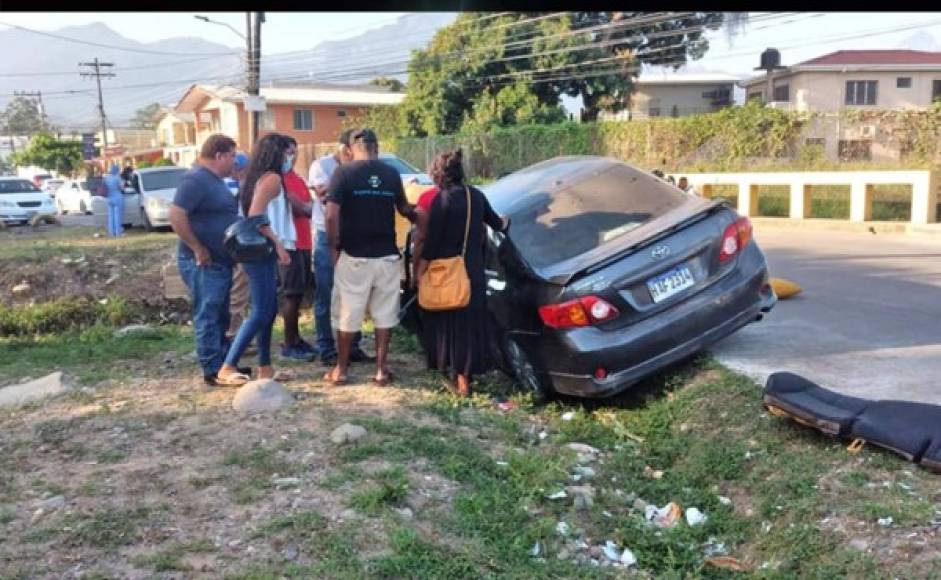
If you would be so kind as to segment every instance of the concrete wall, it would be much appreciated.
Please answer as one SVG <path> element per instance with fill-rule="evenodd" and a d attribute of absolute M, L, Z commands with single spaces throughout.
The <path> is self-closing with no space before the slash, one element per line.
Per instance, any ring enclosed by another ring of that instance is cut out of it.
<path fill-rule="evenodd" d="M 912 184 L 912 225 L 923 225 L 936 222 L 936 214 L 941 184 L 939 172 L 923 170 L 908 171 L 861 171 L 739 173 L 701 173 L 685 174 L 691 185 L 705 197 L 711 197 L 714 185 L 736 185 L 738 189 L 738 212 L 744 216 L 755 216 L 758 212 L 758 196 L 757 189 L 759 185 L 790 185 L 790 218 L 795 219 L 810 218 L 810 185 L 850 185 L 850 221 L 862 222 L 871 220 L 873 186 L 881 184 Z"/>
<path fill-rule="evenodd" d="M 934 80 L 941 80 L 941 71 L 880 71 L 876 72 L 849 71 L 845 72 L 798 72 L 785 77 L 775 77 L 774 86 L 789 85 L 790 101 L 790 109 L 798 111 L 836 112 L 845 107 L 845 87 L 847 81 L 877 81 L 877 97 L 875 106 L 859 106 L 859 108 L 872 108 L 906 110 L 927 108 L 932 103 L 932 85 Z M 765 102 L 765 82 L 747 87 L 747 95 L 760 92 Z M 912 79 L 910 88 L 896 88 L 898 77 L 908 77 Z"/>
<path fill-rule="evenodd" d="M 718 91 L 724 89 L 728 90 L 730 103 L 733 95 L 733 83 L 724 83 L 687 85 L 676 85 L 638 84 L 636 92 L 631 95 L 631 104 L 629 108 L 632 119 L 648 119 L 651 107 L 659 103 L 660 117 L 670 117 L 675 106 L 679 116 L 715 111 L 719 108 L 712 104 L 713 99 L 701 96 L 706 92 Z"/>

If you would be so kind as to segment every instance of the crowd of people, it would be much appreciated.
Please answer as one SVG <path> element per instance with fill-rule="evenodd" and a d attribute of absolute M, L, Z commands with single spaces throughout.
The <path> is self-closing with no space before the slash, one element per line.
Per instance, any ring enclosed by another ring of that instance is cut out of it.
<path fill-rule="evenodd" d="M 379 140 L 371 129 L 346 130 L 338 138 L 337 152 L 314 160 L 306 176 L 295 173 L 298 144 L 292 137 L 271 132 L 257 141 L 250 155 L 238 151 L 235 141 L 225 135 L 212 135 L 203 143 L 198 164 L 182 178 L 170 210 L 170 223 L 179 237 L 178 269 L 192 297 L 194 330 L 198 360 L 207 386 L 240 386 L 253 378 L 289 381 L 292 374 L 273 369 L 272 328 L 280 311 L 285 336 L 280 353 L 285 358 L 312 362 L 317 359 L 328 369 L 322 380 L 330 386 L 348 383 L 350 363 L 376 362 L 372 383 L 384 387 L 396 381 L 388 360 L 391 336 L 400 319 L 402 257 L 396 243 L 396 212 L 415 225 L 414 268 L 416 284 L 430 261 L 463 254 L 472 296 L 467 306 L 444 311 L 420 312 L 427 366 L 447 374 L 452 393 L 470 396 L 473 376 L 491 367 L 483 260 L 484 224 L 503 232 L 509 224 L 493 211 L 482 192 L 466 184 L 460 150 L 439 155 L 428 170 L 436 185 L 425 192 L 414 206 L 408 202 L 399 172 L 379 159 Z M 226 231 L 235 223 L 262 217 L 257 232 L 269 239 L 272 250 L 266 259 L 236 262 L 225 246 Z M 304 297 L 312 293 L 315 346 L 302 339 L 299 323 Z M 363 326 L 368 317 L 374 327 L 376 356 L 372 358 L 361 347 Z M 257 351 L 258 369 L 240 365 L 243 357 Z"/>

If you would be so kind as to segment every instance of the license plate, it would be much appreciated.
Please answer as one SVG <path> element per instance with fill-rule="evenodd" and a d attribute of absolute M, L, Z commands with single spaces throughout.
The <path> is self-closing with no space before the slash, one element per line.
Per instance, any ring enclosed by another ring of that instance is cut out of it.
<path fill-rule="evenodd" d="M 647 285 L 654 303 L 658 303 L 694 285 L 695 280 L 689 268 L 685 266 L 680 266 L 647 281 Z"/>

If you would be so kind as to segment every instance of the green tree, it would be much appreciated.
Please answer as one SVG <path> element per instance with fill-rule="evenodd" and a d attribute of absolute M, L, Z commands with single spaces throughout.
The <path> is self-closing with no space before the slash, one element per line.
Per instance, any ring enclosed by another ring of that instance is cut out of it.
<path fill-rule="evenodd" d="M 44 127 L 41 113 L 37 102 L 33 99 L 21 96 L 17 96 L 9 103 L 0 115 L 5 132 L 10 135 L 29 135 L 42 131 Z"/>
<path fill-rule="evenodd" d="M 159 103 L 153 103 L 137 110 L 131 120 L 132 127 L 142 129 L 154 129 L 158 121 L 163 108 Z"/>
<path fill-rule="evenodd" d="M 543 18 L 537 13 L 492 14 L 486 13 L 462 14 L 453 24 L 438 31 L 426 49 L 414 52 L 408 67 L 408 89 L 402 113 L 407 134 L 419 136 L 453 133 L 461 130 L 464 123 L 498 125 L 516 122 L 515 115 L 501 110 L 500 103 L 528 102 L 523 93 L 532 94 L 542 107 L 533 109 L 536 117 L 543 115 L 554 118 L 562 95 L 583 98 L 585 120 L 594 120 L 602 110 L 618 110 L 626 106 L 636 76 L 642 63 L 679 67 L 691 59 L 700 59 L 709 47 L 704 32 L 720 28 L 727 17 L 722 13 L 684 13 L 671 17 L 641 12 L 572 12 L 557 17 Z M 741 17 L 735 17 L 736 26 L 740 25 Z"/>
<path fill-rule="evenodd" d="M 40 133 L 31 139 L 29 146 L 23 151 L 17 153 L 12 157 L 15 165 L 34 165 L 61 174 L 74 175 L 83 164 L 81 142 L 59 140 L 47 133 Z"/>
<path fill-rule="evenodd" d="M 405 89 L 405 84 L 396 79 L 388 77 L 379 77 L 372 79 L 368 84 L 385 88 L 395 92 L 403 92 Z"/>
<path fill-rule="evenodd" d="M 161 158 L 156 161 L 152 164 L 155 167 L 174 166 L 175 164 L 170 159 L 166 158 Z"/>

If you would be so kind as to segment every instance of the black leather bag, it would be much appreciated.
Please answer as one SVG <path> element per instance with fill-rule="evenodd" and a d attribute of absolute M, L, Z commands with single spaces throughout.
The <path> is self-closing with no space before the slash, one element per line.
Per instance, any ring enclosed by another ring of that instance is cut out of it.
<path fill-rule="evenodd" d="M 260 227 L 271 225 L 266 215 L 259 215 L 241 219 L 228 227 L 224 234 L 224 245 L 230 256 L 237 262 L 259 262 L 269 258 L 275 251 L 273 242 L 259 231 Z"/>

